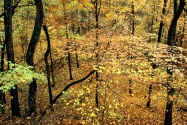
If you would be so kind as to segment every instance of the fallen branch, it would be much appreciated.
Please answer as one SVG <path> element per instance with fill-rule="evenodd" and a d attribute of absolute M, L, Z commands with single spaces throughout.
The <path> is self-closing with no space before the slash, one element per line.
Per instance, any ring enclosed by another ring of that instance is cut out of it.
<path fill-rule="evenodd" d="M 95 72 L 97 70 L 92 70 L 88 75 L 83 78 L 73 82 L 64 87 L 64 89 L 53 99 L 51 104 L 45 108 L 45 109 L 42 113 L 41 117 L 38 118 L 35 122 L 35 124 L 38 124 L 45 115 L 47 110 L 51 108 L 53 105 L 64 93 L 66 91 L 72 86 L 84 81 L 85 80 Z"/>

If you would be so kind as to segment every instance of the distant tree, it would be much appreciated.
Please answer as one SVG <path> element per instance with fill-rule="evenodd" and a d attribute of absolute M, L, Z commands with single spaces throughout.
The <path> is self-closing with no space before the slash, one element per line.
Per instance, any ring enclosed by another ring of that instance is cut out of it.
<path fill-rule="evenodd" d="M 98 40 L 99 36 L 98 32 L 99 28 L 99 19 L 101 7 L 101 0 L 93 0 L 91 1 L 94 7 L 95 24 L 96 34 L 95 36 L 96 42 L 95 47 L 96 45 L 96 49 L 98 49 L 99 45 L 99 41 Z M 95 95 L 96 107 L 99 107 L 99 102 L 98 95 L 99 97 L 98 89 L 99 85 L 98 87 L 98 83 L 96 83 L 96 91 Z M 95 53 L 96 57 L 96 62 L 98 65 L 99 61 L 99 53 L 97 52 Z M 99 81 L 99 74 L 97 70 L 96 73 L 96 81 Z"/>

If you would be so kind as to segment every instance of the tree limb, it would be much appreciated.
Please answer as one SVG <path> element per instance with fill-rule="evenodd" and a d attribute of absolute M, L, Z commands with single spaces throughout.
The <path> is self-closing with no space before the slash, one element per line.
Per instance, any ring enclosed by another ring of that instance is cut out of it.
<path fill-rule="evenodd" d="M 42 112 L 42 116 L 37 119 L 39 120 L 36 120 L 35 124 L 36 124 L 43 118 L 46 113 L 47 110 L 51 108 L 49 107 L 53 107 L 52 106 L 64 93 L 66 91 L 72 86 L 84 81 L 85 80 L 94 73 L 95 73 L 96 70 L 92 70 L 89 74 L 81 79 L 78 80 L 71 83 L 64 87 L 64 89 L 53 99 L 51 104 L 48 106 L 46 107 L 48 108 L 44 108 L 46 109 Z"/>
<path fill-rule="evenodd" d="M 15 10 L 18 6 L 18 4 L 19 4 L 21 0 L 19 0 L 12 8 L 12 17 L 14 14 Z M 0 13 L 0 18 L 4 17 L 5 13 L 4 11 L 1 15 Z"/>

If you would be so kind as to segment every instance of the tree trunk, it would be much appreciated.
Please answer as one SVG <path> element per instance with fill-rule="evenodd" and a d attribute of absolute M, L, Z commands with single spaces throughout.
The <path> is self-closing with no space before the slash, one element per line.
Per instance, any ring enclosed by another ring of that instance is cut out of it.
<path fill-rule="evenodd" d="M 51 78 L 50 73 L 50 72 L 48 60 L 49 55 L 51 50 L 50 47 L 50 38 L 48 32 L 47 26 L 45 25 L 43 25 L 43 28 L 46 35 L 47 41 L 47 49 L 44 57 L 46 65 L 47 78 L 48 82 L 48 86 L 49 96 L 50 104 L 52 104 L 52 94 L 51 83 L 50 76 Z"/>
<path fill-rule="evenodd" d="M 28 46 L 26 57 L 26 61 L 28 65 L 33 66 L 34 66 L 34 62 L 33 60 L 36 47 L 37 44 L 40 36 L 42 24 L 44 16 L 42 1 L 43 0 L 35 0 L 36 10 L 36 14 L 35 25 L 34 29 L 30 42 Z M 28 104 L 29 106 L 29 113 L 31 116 L 31 114 L 36 112 L 36 94 L 37 86 L 36 81 L 34 78 L 33 80 L 30 84 L 29 89 Z"/>
<path fill-rule="evenodd" d="M 172 125 L 172 114 L 173 102 L 173 98 L 175 91 L 176 90 L 172 87 L 171 83 L 173 82 L 172 78 L 173 74 L 173 69 L 171 69 L 167 68 L 167 73 L 170 75 L 167 82 L 167 98 L 166 111 L 164 125 Z M 175 37 L 177 22 L 183 10 L 186 3 L 185 0 L 180 0 L 180 3 L 176 12 L 175 8 L 174 11 L 175 9 L 174 13 L 175 13 L 170 25 L 170 27 L 168 33 L 168 39 L 167 44 L 170 46 L 174 46 L 175 44 Z"/>
<path fill-rule="evenodd" d="M 175 15 L 178 9 L 178 0 L 174 0 L 174 15 Z"/>
<path fill-rule="evenodd" d="M 79 68 L 79 64 L 78 53 L 76 53 L 76 67 Z"/>
<path fill-rule="evenodd" d="M 161 42 L 162 32 L 163 27 L 164 23 L 163 20 L 163 16 L 165 16 L 166 10 L 166 6 L 167 0 L 164 0 L 164 5 L 162 9 L 162 13 L 161 18 L 159 29 L 158 35 L 158 39 L 157 42 L 160 43 Z"/>
<path fill-rule="evenodd" d="M 151 99 L 152 87 L 152 82 L 149 86 L 148 99 L 146 106 L 148 109 L 150 107 Z"/>
<path fill-rule="evenodd" d="M 132 98 L 132 80 L 133 79 L 129 78 L 129 94 Z"/>
<path fill-rule="evenodd" d="M 96 41 L 95 45 L 97 47 L 95 48 L 97 51 L 95 54 L 96 58 L 96 64 L 100 63 L 99 62 L 99 55 L 98 51 L 100 51 L 98 50 L 99 44 L 98 37 L 99 23 L 99 19 L 101 4 L 101 0 L 95 0 L 93 1 L 92 2 L 92 3 L 94 6 L 95 22 L 96 23 L 95 27 L 96 31 L 95 37 Z M 96 86 L 95 99 L 96 107 L 99 107 L 99 101 L 98 97 L 99 95 L 98 89 L 99 87 L 98 83 L 99 79 L 99 74 L 97 70 L 96 72 L 96 82 L 97 80 Z"/>
<path fill-rule="evenodd" d="M 151 101 L 152 87 L 152 82 L 149 86 L 148 96 L 148 100 L 146 106 L 147 107 L 149 108 L 150 106 Z M 155 61 L 152 65 L 152 76 L 154 76 L 154 71 L 156 68 L 156 58 Z"/>
<path fill-rule="evenodd" d="M 4 17 L 5 33 L 5 41 L 7 53 L 8 62 L 9 60 L 11 63 L 15 63 L 14 58 L 14 50 L 13 46 L 12 29 L 12 12 L 13 8 L 12 7 L 13 1 L 11 0 L 5 0 L 4 3 L 4 10 L 6 13 L 5 12 Z M 17 87 L 15 84 L 14 88 L 15 86 L 14 90 L 13 87 L 10 91 L 10 95 L 12 96 L 11 102 L 11 106 L 12 116 L 21 116 L 19 105 L 18 98 L 18 94 Z"/>
<path fill-rule="evenodd" d="M 177 22 L 184 8 L 184 7 L 186 4 L 185 0 L 180 0 L 180 3 L 178 7 L 177 12 L 176 11 L 172 20 L 168 31 L 168 35 L 167 44 L 170 46 L 172 46 L 176 44 L 175 42 L 175 38 L 176 30 Z"/>
<path fill-rule="evenodd" d="M 68 54 L 68 62 L 69 72 L 70 80 L 73 80 L 72 72 L 71 61 L 71 55 L 69 51 Z M 66 39 L 69 39 L 68 33 L 68 29 L 66 21 L 66 10 L 64 2 L 63 4 L 63 9 L 64 7 L 63 13 L 64 11 L 64 17 L 66 29 Z M 71 45 L 69 44 L 71 43 L 67 42 L 67 46 Z M 67 49 L 69 49 L 68 47 Z"/>
<path fill-rule="evenodd" d="M 167 84 L 167 98 L 166 109 L 165 118 L 164 125 L 172 125 L 172 114 L 173 104 L 173 100 L 174 96 L 173 98 L 175 91 L 175 90 L 171 85 L 172 81 L 173 83 L 172 77 L 173 73 L 172 70 L 167 68 L 167 73 L 171 76 L 168 77 Z"/>
<path fill-rule="evenodd" d="M 5 33 L 5 41 L 7 53 L 8 62 L 9 60 L 11 63 L 15 63 L 14 58 L 13 40 L 12 35 L 12 25 L 13 5 L 12 7 L 13 1 L 11 0 L 5 0 L 4 3 L 4 10 L 5 12 L 4 17 Z M 10 91 L 10 95 L 12 96 L 11 102 L 11 106 L 12 116 L 19 116 L 17 117 L 21 116 L 19 105 L 18 98 L 18 94 L 17 87 L 15 84 L 14 88 L 15 86 L 14 90 L 13 87 Z"/>
<path fill-rule="evenodd" d="M 4 59 L 5 55 L 4 57 L 5 53 L 5 46 L 6 48 L 4 38 L 3 40 L 0 38 L 1 45 L 3 45 L 3 48 L 1 50 L 1 61 L 0 72 L 3 72 L 4 70 Z M 0 92 L 0 101 L 3 107 L 2 106 L 1 113 L 4 114 L 5 112 L 5 106 L 6 102 L 5 93 L 4 94 L 1 90 Z"/>

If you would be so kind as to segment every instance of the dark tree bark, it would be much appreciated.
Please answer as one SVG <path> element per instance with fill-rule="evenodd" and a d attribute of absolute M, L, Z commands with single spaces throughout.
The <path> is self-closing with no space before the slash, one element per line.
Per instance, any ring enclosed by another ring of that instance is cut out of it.
<path fill-rule="evenodd" d="M 0 37 L 0 41 L 3 46 L 3 48 L 1 50 L 2 54 L 1 52 L 2 56 L 1 54 L 1 61 L 0 72 L 3 72 L 4 70 L 4 61 L 5 49 L 6 45 L 5 47 L 5 42 L 3 38 L 3 41 Z M 3 107 L 2 108 L 1 114 L 2 112 L 2 114 L 5 113 L 5 107 L 4 106 L 6 103 L 5 93 L 1 92 L 0 93 L 0 101 Z M 18 0 L 20 1 L 16 1 L 18 2 L 14 4 L 16 5 L 12 6 L 12 17 L 14 14 L 14 12 L 16 8 L 20 2 L 22 0 Z M 0 18 L 4 16 L 5 16 L 5 12 L 3 12 L 0 16 Z"/>
<path fill-rule="evenodd" d="M 52 94 L 51 83 L 50 79 L 51 75 L 50 77 L 50 72 L 48 60 L 49 55 L 51 51 L 50 46 L 50 38 L 48 32 L 47 26 L 45 25 L 43 25 L 43 28 L 46 35 L 47 41 L 47 49 L 44 57 L 46 65 L 47 78 L 48 82 L 48 88 L 49 94 L 50 104 L 52 104 Z"/>
<path fill-rule="evenodd" d="M 161 18 L 159 29 L 158 35 L 158 39 L 157 42 L 160 43 L 161 41 L 162 34 L 163 24 L 164 26 L 163 18 Z M 166 8 L 167 0 L 164 0 L 164 4 L 162 10 L 162 16 L 164 16 L 166 12 Z"/>
<path fill-rule="evenodd" d="M 174 15 L 175 15 L 178 9 L 178 0 L 174 0 Z"/>
<path fill-rule="evenodd" d="M 148 108 L 149 108 L 151 103 L 151 99 L 152 87 L 152 82 L 149 86 L 148 99 L 146 106 Z"/>
<path fill-rule="evenodd" d="M 12 7 L 13 1 L 11 0 L 5 0 L 4 3 L 4 10 L 6 13 L 4 14 L 4 18 L 5 34 L 5 41 L 7 53 L 8 62 L 9 60 L 11 63 L 15 63 L 14 58 L 13 40 L 12 35 L 12 25 L 13 5 Z M 14 88 L 15 86 L 14 90 L 13 87 L 10 91 L 10 95 L 12 96 L 11 102 L 11 106 L 12 116 L 16 116 L 20 117 L 21 115 L 19 105 L 18 98 L 18 94 L 17 87 L 15 84 Z"/>
<path fill-rule="evenodd" d="M 186 4 L 185 0 L 180 0 L 180 4 L 179 5 L 176 13 L 175 13 L 170 25 L 168 32 L 168 36 L 167 43 L 169 46 L 172 46 L 176 44 L 175 42 L 175 38 L 176 30 L 177 22 L 184 8 L 184 7 Z"/>
<path fill-rule="evenodd" d="M 172 125 L 172 117 L 173 103 L 173 98 L 175 97 L 173 97 L 175 93 L 175 89 L 172 87 L 171 83 L 173 82 L 172 77 L 173 73 L 172 70 L 167 68 L 167 73 L 171 76 L 168 77 L 167 84 L 167 98 L 166 109 L 165 118 L 164 125 Z"/>
<path fill-rule="evenodd" d="M 79 68 L 79 64 L 78 53 L 76 53 L 76 64 L 77 68 Z"/>
<path fill-rule="evenodd" d="M 36 10 L 36 16 L 34 29 L 30 42 L 28 46 L 26 57 L 26 61 L 28 65 L 33 66 L 34 66 L 34 62 L 33 60 L 36 47 L 37 44 L 40 36 L 42 24 L 44 16 L 42 1 L 43 0 L 35 0 Z M 33 81 L 30 83 L 29 90 L 28 102 L 29 108 L 29 115 L 31 115 L 31 114 L 36 112 L 36 94 L 37 86 L 36 81 L 34 78 Z"/>
<path fill-rule="evenodd" d="M 69 51 L 68 54 L 68 64 L 69 70 L 70 80 L 73 80 L 72 72 L 71 59 L 71 55 Z"/>
<path fill-rule="evenodd" d="M 149 86 L 148 96 L 148 100 L 146 106 L 147 107 L 149 108 L 150 106 L 151 101 L 152 87 L 152 82 Z M 155 61 L 152 65 L 152 70 L 153 68 L 152 72 L 152 76 L 154 76 L 154 70 L 155 70 L 157 66 L 156 65 L 156 58 Z"/>

